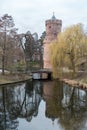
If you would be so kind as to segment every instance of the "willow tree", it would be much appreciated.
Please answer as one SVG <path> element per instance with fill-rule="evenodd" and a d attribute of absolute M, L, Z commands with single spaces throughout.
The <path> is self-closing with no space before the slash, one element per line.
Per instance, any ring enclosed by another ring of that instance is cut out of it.
<path fill-rule="evenodd" d="M 77 24 L 72 26 L 71 26 L 67 28 L 62 32 L 58 35 L 58 37 L 56 41 L 50 45 L 50 50 L 51 54 L 50 52 L 51 62 L 53 67 L 54 77 L 57 77 L 58 74 L 57 74 L 61 69 L 62 71 L 65 66 L 69 68 L 73 71 L 73 75 L 76 71 L 76 64 L 80 61 L 78 60 L 82 60 L 84 57 L 84 55 L 86 59 L 87 57 L 87 37 L 84 31 L 83 26 L 82 24 Z"/>
<path fill-rule="evenodd" d="M 58 41 L 54 42 L 56 41 L 52 42 L 52 44 L 50 44 L 50 58 L 52 66 L 53 72 L 53 77 L 55 78 L 59 75 L 57 74 L 62 74 L 63 70 L 64 58 L 64 45 L 60 43 L 57 44 Z"/>

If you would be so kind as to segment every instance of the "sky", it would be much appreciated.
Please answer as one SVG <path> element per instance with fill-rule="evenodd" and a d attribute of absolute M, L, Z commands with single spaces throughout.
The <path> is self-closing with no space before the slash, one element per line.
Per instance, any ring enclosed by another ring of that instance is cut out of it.
<path fill-rule="evenodd" d="M 74 24 L 81 23 L 84 25 L 85 29 L 87 28 L 87 0 L 1 0 L 0 3 L 0 17 L 4 15 L 5 14 L 11 15 L 13 17 L 16 29 L 17 28 L 18 28 L 18 32 L 21 33 L 27 33 L 25 32 L 30 31 L 32 33 L 37 32 L 40 37 L 44 30 L 45 32 L 45 22 L 46 20 L 51 18 L 53 14 L 53 12 L 55 13 L 55 17 L 62 20 L 62 29 L 63 29 Z"/>

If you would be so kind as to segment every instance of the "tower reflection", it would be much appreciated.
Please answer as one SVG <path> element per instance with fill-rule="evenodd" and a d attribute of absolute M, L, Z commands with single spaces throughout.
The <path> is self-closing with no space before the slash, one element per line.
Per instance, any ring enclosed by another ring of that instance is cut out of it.
<path fill-rule="evenodd" d="M 44 82 L 43 87 L 43 97 L 46 103 L 46 108 L 45 113 L 46 117 L 51 118 L 53 120 L 54 120 L 59 117 L 61 117 L 61 109 L 62 105 L 63 93 L 63 83 L 58 81 L 51 81 L 47 82 Z"/>

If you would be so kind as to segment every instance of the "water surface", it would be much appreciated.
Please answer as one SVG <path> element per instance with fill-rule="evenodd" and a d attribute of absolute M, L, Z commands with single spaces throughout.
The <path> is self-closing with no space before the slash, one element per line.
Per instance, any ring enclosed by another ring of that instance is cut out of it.
<path fill-rule="evenodd" d="M 66 85 L 61 82 L 57 81 L 27 81 L 27 82 L 19 84 L 14 85 L 0 86 L 0 130 L 87 130 L 87 91 L 76 88 L 71 87 Z"/>

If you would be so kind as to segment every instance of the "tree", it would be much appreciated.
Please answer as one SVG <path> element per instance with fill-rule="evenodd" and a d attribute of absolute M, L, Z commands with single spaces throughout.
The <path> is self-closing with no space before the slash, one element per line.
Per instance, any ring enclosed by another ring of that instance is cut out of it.
<path fill-rule="evenodd" d="M 46 34 L 45 30 L 40 37 L 40 39 L 38 39 L 39 50 L 40 58 L 40 68 L 43 68 L 43 42 L 46 35 Z"/>
<path fill-rule="evenodd" d="M 62 67 L 62 71 L 64 66 L 65 68 L 65 66 L 72 69 L 73 70 L 73 74 L 75 74 L 76 70 L 76 65 L 79 61 L 80 60 L 84 59 L 82 58 L 87 58 L 87 37 L 85 31 L 84 33 L 83 25 L 81 24 L 78 24 L 74 25 L 65 29 L 65 30 L 58 35 L 58 40 L 57 38 L 56 43 L 54 40 L 54 44 L 52 44 L 50 48 L 51 48 L 50 51 L 51 49 L 50 58 L 51 56 L 51 61 L 54 71 L 56 74 L 54 74 L 56 78 L 58 70 L 59 68 L 59 71 Z"/>
<path fill-rule="evenodd" d="M 46 33 L 44 31 L 42 34 L 40 38 L 38 40 L 38 34 L 36 32 L 32 34 L 31 33 L 30 31 L 26 32 L 28 33 L 22 34 L 17 35 L 17 37 L 19 40 L 19 42 L 23 50 L 25 59 L 26 67 L 26 71 L 31 71 L 31 69 L 38 69 L 43 68 L 43 41 L 45 37 Z"/>
<path fill-rule="evenodd" d="M 14 32 L 12 30 L 11 32 L 7 37 L 6 52 L 6 57 L 5 68 L 9 70 L 10 72 L 11 73 L 19 69 L 20 69 L 20 71 L 24 69 L 24 68 L 20 67 L 22 66 L 19 67 L 18 65 L 20 61 L 21 63 L 24 59 L 23 51 L 19 45 L 19 42 L 17 38 L 16 39 L 16 35 L 18 35 L 15 29 Z"/>
<path fill-rule="evenodd" d="M 26 34 L 19 34 L 18 38 L 20 42 L 20 44 L 23 50 L 25 58 L 26 67 L 26 71 L 30 71 L 32 69 L 43 68 L 43 41 L 45 36 L 45 32 L 43 32 L 39 40 L 38 38 L 38 34 L 36 32 L 32 34 L 31 33 L 29 30 Z"/>
<path fill-rule="evenodd" d="M 35 41 L 32 34 L 31 34 L 29 30 L 26 34 L 21 34 L 17 35 L 17 37 L 19 40 L 19 42 L 23 50 L 25 59 L 26 67 L 26 71 L 30 70 L 28 71 L 30 71 L 31 67 L 30 62 L 34 61 L 33 60 L 34 49 L 34 45 Z"/>
<path fill-rule="evenodd" d="M 46 34 L 45 30 L 40 37 L 40 39 L 39 39 L 42 44 L 43 44 L 44 39 L 46 35 Z"/>
<path fill-rule="evenodd" d="M 14 22 L 12 16 L 10 16 L 7 14 L 6 14 L 2 16 L 0 20 L 0 33 L 1 31 L 4 35 L 3 39 L 4 41 L 3 40 L 2 50 L 3 54 L 2 52 L 2 74 L 4 75 L 5 66 L 6 56 L 6 50 L 7 38 L 8 33 L 9 35 L 9 31 L 11 31 L 11 30 L 14 26 Z"/>
<path fill-rule="evenodd" d="M 58 77 L 58 74 L 62 74 L 63 67 L 64 63 L 64 45 L 60 43 L 56 43 L 59 41 L 54 42 L 56 41 L 52 42 L 49 46 L 50 50 L 50 60 L 52 65 L 53 73 L 53 77 L 56 78 Z"/>

